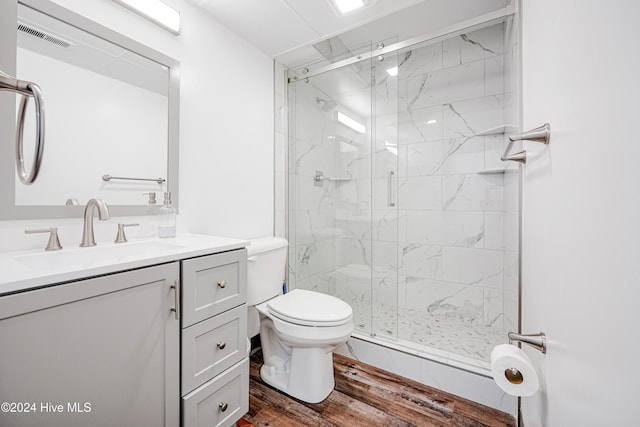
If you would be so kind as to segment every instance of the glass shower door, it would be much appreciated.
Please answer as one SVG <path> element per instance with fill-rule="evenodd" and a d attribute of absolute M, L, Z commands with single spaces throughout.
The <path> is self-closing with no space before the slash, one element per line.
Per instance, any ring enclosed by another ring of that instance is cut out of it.
<path fill-rule="evenodd" d="M 348 56 L 290 72 L 289 94 L 288 234 L 290 243 L 289 283 L 292 288 L 311 289 L 340 297 L 354 308 L 355 335 L 385 345 L 406 349 L 420 356 L 486 374 L 492 347 L 506 341 L 506 332 L 518 328 L 519 169 L 516 165 L 499 161 L 511 125 L 518 123 L 517 32 L 510 19 L 478 25 L 461 34 L 429 40 L 382 55 L 383 47 L 344 53 Z M 331 65 L 343 59 L 341 67 Z"/>
<path fill-rule="evenodd" d="M 403 219 L 399 214 L 398 192 L 400 157 L 403 153 L 398 149 L 398 56 L 396 52 L 383 55 L 374 56 L 372 71 L 372 140 L 373 146 L 371 167 L 373 188 L 372 193 L 371 245 L 373 252 L 371 274 L 373 328 L 370 335 L 395 340 L 398 336 L 399 288 L 398 275 L 398 250 L 399 232 L 403 225 Z"/>
<path fill-rule="evenodd" d="M 372 102 L 372 60 L 368 59 L 306 78 L 304 70 L 297 70 L 288 87 L 289 99 L 289 238 L 290 244 L 289 269 L 289 284 L 291 288 L 309 289 L 337 296 L 353 306 L 356 332 L 371 334 L 373 329 L 371 276 L 374 253 L 371 235 L 373 192 L 373 181 L 371 177 L 373 125 Z"/>
<path fill-rule="evenodd" d="M 505 121 L 508 116 L 508 93 L 505 83 L 505 22 L 500 22 L 442 40 L 429 41 L 400 51 L 399 84 L 399 150 L 403 160 L 399 177 L 399 212 L 403 220 L 403 230 L 398 244 L 400 289 L 404 302 L 399 311 L 399 339 L 413 346 L 420 345 L 425 353 L 472 366 L 487 366 L 492 348 L 506 339 L 505 322 L 506 315 L 504 294 L 506 289 L 505 258 L 507 254 L 505 236 L 505 221 L 508 217 L 506 183 L 508 165 L 499 160 L 504 142 Z"/>

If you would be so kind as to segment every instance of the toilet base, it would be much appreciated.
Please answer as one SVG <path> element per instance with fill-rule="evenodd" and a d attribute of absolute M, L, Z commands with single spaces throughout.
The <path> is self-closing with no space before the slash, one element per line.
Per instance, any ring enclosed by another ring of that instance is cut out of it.
<path fill-rule="evenodd" d="M 308 403 L 317 403 L 323 401 L 331 392 L 335 385 L 333 367 L 333 352 L 320 348 L 291 348 L 291 357 L 286 366 L 278 368 L 276 364 L 270 365 L 266 359 L 260 370 L 260 376 L 264 382 L 290 396 Z"/>

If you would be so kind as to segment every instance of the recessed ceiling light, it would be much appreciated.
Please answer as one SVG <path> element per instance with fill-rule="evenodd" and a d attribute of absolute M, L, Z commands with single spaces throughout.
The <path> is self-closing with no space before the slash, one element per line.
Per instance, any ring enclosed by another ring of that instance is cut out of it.
<path fill-rule="evenodd" d="M 427 125 L 432 124 L 436 124 L 437 122 L 437 120 L 433 119 L 431 119 L 425 122 Z"/>
<path fill-rule="evenodd" d="M 329 0 L 340 16 L 361 8 L 370 3 L 370 0 Z"/>
<path fill-rule="evenodd" d="M 176 35 L 180 34 L 180 13 L 160 0 L 112 0 L 115 2 L 127 8 L 169 31 Z"/>
<path fill-rule="evenodd" d="M 386 71 L 389 75 L 390 76 L 397 76 L 398 74 L 398 67 L 396 66 L 388 69 L 386 69 Z"/>
<path fill-rule="evenodd" d="M 365 126 L 345 114 L 341 112 L 337 112 L 337 121 L 352 129 L 359 133 L 364 134 L 366 130 Z"/>

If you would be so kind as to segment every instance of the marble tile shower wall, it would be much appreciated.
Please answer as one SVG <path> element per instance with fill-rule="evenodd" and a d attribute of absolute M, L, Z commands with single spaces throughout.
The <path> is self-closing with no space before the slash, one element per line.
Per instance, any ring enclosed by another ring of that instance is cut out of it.
<path fill-rule="evenodd" d="M 339 157 L 338 145 L 334 138 L 335 124 L 331 109 L 326 107 L 331 98 L 312 83 L 300 82 L 289 86 L 289 179 L 288 183 L 289 203 L 288 211 L 289 263 L 289 283 L 291 287 L 332 293 L 331 273 L 335 270 L 336 246 L 336 234 L 335 222 L 337 201 L 334 182 L 328 180 L 323 180 L 320 186 L 316 186 L 314 179 L 316 171 L 322 171 L 325 177 L 336 176 Z"/>
<path fill-rule="evenodd" d="M 398 329 L 399 338 L 487 362 L 492 348 L 503 341 L 504 333 L 504 173 L 478 173 L 505 169 L 500 159 L 504 135 L 476 136 L 484 131 L 505 123 L 504 60 L 504 24 L 499 24 L 422 48 L 402 53 L 400 58 L 399 171 L 398 195 L 399 205 L 399 231 L 398 266 L 400 291 Z"/>
<path fill-rule="evenodd" d="M 374 63 L 375 87 L 350 88 L 348 92 L 330 94 L 336 102 L 358 96 L 372 101 L 374 118 L 367 121 L 367 130 L 374 126 L 373 150 L 370 134 L 351 135 L 354 149 L 343 151 L 333 138 L 338 130 L 331 114 L 322 111 L 322 100 L 330 99 L 318 82 L 290 84 L 290 108 L 295 108 L 290 117 L 290 173 L 289 237 L 296 237 L 290 253 L 290 280 L 297 287 L 332 293 L 353 304 L 358 329 L 486 362 L 492 347 L 505 340 L 504 282 L 505 276 L 505 210 L 512 206 L 505 201 L 505 173 L 477 173 L 505 169 L 500 159 L 504 135 L 478 136 L 480 132 L 504 124 L 508 93 L 505 87 L 505 25 L 500 24 L 437 43 L 387 56 L 383 62 Z M 326 176 L 349 177 L 349 182 L 325 181 L 322 187 L 313 187 L 314 170 L 323 170 Z M 387 205 L 387 172 L 394 171 L 394 208 Z M 389 77 L 385 69 L 399 65 L 398 77 Z"/>

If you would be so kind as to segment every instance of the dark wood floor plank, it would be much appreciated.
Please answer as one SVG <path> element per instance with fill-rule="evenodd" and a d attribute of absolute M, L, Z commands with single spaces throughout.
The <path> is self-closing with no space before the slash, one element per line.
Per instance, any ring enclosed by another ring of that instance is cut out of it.
<path fill-rule="evenodd" d="M 286 415 L 293 420 L 297 421 L 299 426 L 300 420 L 304 420 L 311 425 L 322 427 L 333 427 L 340 426 L 333 423 L 317 412 L 304 404 L 285 395 L 280 393 L 263 383 L 252 378 L 250 382 L 250 396 L 255 399 L 253 407 L 250 399 L 250 414 L 255 409 L 256 415 L 247 419 L 251 421 L 256 418 L 261 419 L 258 416 L 265 407 Z M 280 424 L 273 424 L 277 426 Z"/>
<path fill-rule="evenodd" d="M 370 365 L 363 364 L 342 356 L 335 355 L 334 360 L 336 384 L 336 389 L 377 407 L 385 407 L 388 412 L 392 413 L 397 417 L 413 424 L 430 421 L 442 425 L 448 425 L 454 410 L 454 400 L 433 389 L 425 389 L 423 385 L 394 375 Z"/>
<path fill-rule="evenodd" d="M 342 426 L 365 427 L 375 426 L 406 427 L 411 427 L 413 424 L 404 421 L 386 412 L 381 408 L 368 405 L 368 404 L 358 400 L 338 391 L 331 392 L 330 397 L 319 403 L 313 405 L 314 409 L 318 411 L 324 418 L 335 424 Z"/>
<path fill-rule="evenodd" d="M 325 427 L 374 427 L 381 426 L 404 427 L 416 426 L 425 427 L 515 427 L 515 419 L 510 415 L 422 384 L 340 355 L 334 355 L 334 365 L 336 388 L 322 403 L 311 404 L 293 399 L 263 383 L 258 373 L 262 362 L 260 352 L 251 358 L 250 375 L 250 409 L 244 418 L 258 427 L 298 427 L 302 426 Z"/>
<path fill-rule="evenodd" d="M 397 405 L 404 410 L 411 410 L 415 411 L 428 410 L 424 415 L 432 415 L 439 412 L 448 419 L 456 415 L 452 425 L 487 426 L 507 426 L 515 424 L 514 418 L 503 412 L 425 385 L 409 379 L 400 377 L 376 367 L 349 358 L 335 353 L 334 362 L 337 383 L 339 378 L 351 375 L 352 371 L 359 376 L 358 381 L 368 384 L 371 392 L 377 388 L 387 392 L 393 407 Z"/>
<path fill-rule="evenodd" d="M 473 402 L 469 403 L 456 403 L 456 410 L 454 414 L 454 421 L 456 426 L 473 427 L 513 427 L 516 425 L 513 417 L 503 412 Z"/>

